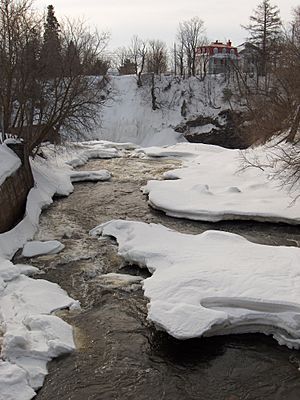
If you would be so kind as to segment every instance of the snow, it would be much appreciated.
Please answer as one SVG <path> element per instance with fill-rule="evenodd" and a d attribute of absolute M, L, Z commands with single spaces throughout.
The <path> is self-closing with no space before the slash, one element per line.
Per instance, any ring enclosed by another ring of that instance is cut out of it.
<path fill-rule="evenodd" d="M 91 181 L 106 181 L 111 179 L 111 174 L 106 170 L 101 170 L 97 171 L 76 171 L 71 173 L 70 177 L 72 182 Z"/>
<path fill-rule="evenodd" d="M 175 132 L 174 128 L 182 121 L 181 108 L 185 100 L 188 116 L 203 114 L 215 117 L 225 105 L 222 101 L 222 91 L 225 84 L 218 76 L 208 76 L 204 82 L 196 78 L 182 79 L 178 77 L 164 76 L 156 77 L 155 84 L 158 110 L 152 111 L 150 76 L 144 75 L 143 80 L 143 86 L 138 89 L 136 76 L 115 76 L 110 79 L 110 91 L 111 95 L 101 111 L 101 126 L 92 132 L 92 136 L 97 139 L 103 139 L 115 142 L 122 142 L 126 141 L 143 146 L 158 146 L 171 145 L 185 140 L 182 134 Z"/>
<path fill-rule="evenodd" d="M 215 222 L 223 220 L 244 219 L 300 224 L 300 201 L 293 202 L 293 195 L 279 185 L 278 181 L 270 178 L 275 174 L 271 169 L 262 170 L 254 167 L 241 170 L 241 154 L 246 153 L 239 150 L 225 149 L 217 146 L 198 144 L 179 144 L 166 148 L 155 147 L 137 150 L 149 157 L 181 157 L 185 163 L 185 167 L 165 173 L 163 181 L 149 181 L 143 190 L 149 197 L 149 203 L 152 207 L 163 211 L 170 216 L 189 219 Z M 257 155 L 261 156 L 268 153 L 268 149 L 261 147 L 255 150 Z"/>
<path fill-rule="evenodd" d="M 1 390 L 0 399 L 31 399 L 35 394 L 34 390 L 42 386 L 44 378 L 47 373 L 47 362 L 59 355 L 69 352 L 75 348 L 71 326 L 54 315 L 48 315 L 60 309 L 78 307 L 78 303 L 72 299 L 56 284 L 40 279 L 33 279 L 23 275 L 35 272 L 36 268 L 14 265 L 8 260 L 0 258 L 0 300 L 0 325 L 2 333 L 2 340 L 1 357 L 5 362 L 0 361 L 0 384 Z M 14 381 L 10 379 L 10 371 L 14 371 Z M 1 397 L 4 392 L 6 397 Z M 19 397 L 14 397 L 17 392 Z M 24 389 L 19 393 L 20 388 Z"/>
<path fill-rule="evenodd" d="M 120 157 L 120 156 L 117 149 L 113 148 L 110 149 L 106 148 L 102 148 L 101 143 L 99 148 L 95 146 L 92 148 L 88 149 L 81 153 L 76 157 L 68 162 L 69 165 L 75 168 L 81 166 L 85 164 L 91 159 L 108 159 Z"/>
<path fill-rule="evenodd" d="M 140 289 L 140 284 L 143 280 L 144 279 L 140 276 L 134 276 L 126 274 L 114 273 L 109 273 L 99 276 L 97 279 L 101 285 L 106 288 L 115 289 L 120 289 L 127 291 L 132 291 Z"/>
<path fill-rule="evenodd" d="M 65 246 L 60 242 L 56 240 L 52 240 L 54 241 L 47 241 L 43 242 L 39 241 L 35 241 L 27 242 L 24 247 L 22 253 L 23 257 L 27 257 L 27 258 L 48 254 L 56 254 L 63 250 Z"/>
<path fill-rule="evenodd" d="M 148 308 L 148 318 L 160 329 L 166 330 L 169 334 L 179 339 L 235 333 L 258 332 L 273 336 L 278 343 L 296 349 L 300 348 L 300 249 L 292 247 L 278 247 L 255 244 L 238 235 L 219 231 L 207 231 L 198 235 L 181 234 L 159 225 L 128 221 L 115 220 L 99 226 L 90 232 L 93 236 L 104 235 L 116 238 L 119 246 L 119 254 L 128 262 L 147 268 L 153 275 L 143 281 L 144 294 L 150 301 Z"/>
<path fill-rule="evenodd" d="M 127 274 L 113 273 L 109 273 L 101 275 L 101 279 L 103 279 L 109 281 L 120 281 L 126 283 L 134 283 L 142 281 L 144 279 L 140 276 L 135 276 Z"/>
<path fill-rule="evenodd" d="M 19 168 L 21 164 L 21 160 L 17 157 L 15 153 L 5 145 L 0 145 L 0 185 L 4 182 L 7 177 L 8 177 Z"/>
<path fill-rule="evenodd" d="M 1 387 L 0 396 L 0 400 L 29 400 L 33 398 L 35 394 L 33 389 L 27 385 L 27 379 L 25 370 L 22 369 L 15 365 L 8 362 L 4 362 L 0 360 L 0 389 Z"/>

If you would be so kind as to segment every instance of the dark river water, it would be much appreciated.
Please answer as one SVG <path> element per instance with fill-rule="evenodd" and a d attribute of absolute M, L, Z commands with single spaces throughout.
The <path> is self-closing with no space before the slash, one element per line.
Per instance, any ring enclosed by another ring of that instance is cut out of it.
<path fill-rule="evenodd" d="M 111 239 L 96 240 L 88 235 L 89 230 L 103 222 L 117 218 L 160 223 L 178 231 L 194 234 L 210 229 L 219 229 L 238 233 L 255 242 L 276 245 L 300 245 L 300 228 L 284 225 L 246 222 L 202 223 L 171 218 L 149 208 L 146 197 L 140 192 L 140 188 L 148 179 L 161 177 L 163 172 L 177 166 L 176 161 L 160 160 L 144 160 L 133 158 L 90 161 L 83 169 L 99 169 L 106 168 L 114 174 L 110 182 L 76 184 L 74 193 L 67 198 L 57 200 L 41 217 L 41 228 L 35 239 L 59 239 L 67 246 L 59 255 L 38 257 L 28 261 L 43 271 L 41 277 L 57 283 L 76 299 L 81 301 L 82 311 L 59 313 L 63 318 L 73 325 L 77 350 L 71 354 L 57 359 L 49 363 L 49 374 L 37 396 L 36 400 L 191 400 L 300 400 L 300 353 L 278 345 L 272 338 L 256 334 L 227 336 L 179 341 L 156 329 L 147 319 L 147 302 L 139 283 L 130 284 L 114 278 L 104 279 L 101 275 L 110 272 L 147 276 L 147 272 L 134 266 L 127 266 L 117 254 L 117 244 Z"/>

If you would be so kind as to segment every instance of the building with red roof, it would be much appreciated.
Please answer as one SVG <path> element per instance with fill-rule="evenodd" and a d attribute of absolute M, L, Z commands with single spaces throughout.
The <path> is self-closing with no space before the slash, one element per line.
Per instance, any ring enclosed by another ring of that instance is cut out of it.
<path fill-rule="evenodd" d="M 197 57 L 199 68 L 201 72 L 205 72 L 211 74 L 227 73 L 235 65 L 237 65 L 239 57 L 237 47 L 232 46 L 232 44 L 230 40 L 225 44 L 217 40 L 208 45 L 204 45 L 197 48 Z"/>

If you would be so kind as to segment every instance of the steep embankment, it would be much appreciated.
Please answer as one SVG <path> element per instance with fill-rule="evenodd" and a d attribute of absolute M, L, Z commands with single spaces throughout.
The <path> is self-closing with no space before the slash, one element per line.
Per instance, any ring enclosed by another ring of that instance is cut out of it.
<path fill-rule="evenodd" d="M 170 145 L 186 140 L 182 132 L 174 131 L 177 126 L 200 115 L 216 118 L 221 110 L 228 108 L 222 100 L 222 92 L 225 86 L 222 76 L 208 76 L 204 82 L 196 78 L 183 79 L 178 77 L 164 76 L 155 78 L 154 87 L 154 92 L 157 109 L 153 110 L 152 79 L 152 75 L 143 75 L 143 87 L 138 88 L 135 76 L 123 76 L 110 78 L 108 99 L 101 113 L 101 126 L 92 133 L 93 138 L 102 139 L 119 142 L 132 142 L 143 146 L 162 145 Z M 202 129 L 210 130 L 212 126 L 207 126 Z"/>

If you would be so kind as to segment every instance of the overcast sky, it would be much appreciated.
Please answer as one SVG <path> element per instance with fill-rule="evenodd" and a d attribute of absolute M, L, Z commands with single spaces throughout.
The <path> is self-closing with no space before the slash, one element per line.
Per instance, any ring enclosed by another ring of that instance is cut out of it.
<path fill-rule="evenodd" d="M 174 40 L 177 28 L 179 22 L 197 16 L 204 21 L 207 37 L 211 40 L 223 40 L 231 39 L 234 45 L 241 44 L 244 40 L 247 32 L 239 26 L 247 23 L 252 12 L 261 0 L 227 0 L 223 1 L 217 0 L 47 0 L 36 0 L 35 4 L 38 9 L 45 10 L 48 4 L 54 5 L 58 19 L 64 16 L 84 18 L 90 25 L 95 26 L 101 30 L 108 30 L 111 34 L 110 48 L 113 48 L 129 44 L 131 37 L 135 34 L 145 39 L 161 39 L 171 45 Z M 300 0 L 278 0 L 271 3 L 279 7 L 282 19 L 285 23 L 290 20 L 292 9 L 300 4 Z"/>

